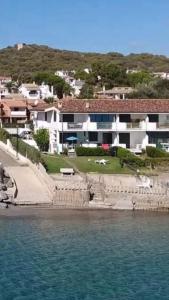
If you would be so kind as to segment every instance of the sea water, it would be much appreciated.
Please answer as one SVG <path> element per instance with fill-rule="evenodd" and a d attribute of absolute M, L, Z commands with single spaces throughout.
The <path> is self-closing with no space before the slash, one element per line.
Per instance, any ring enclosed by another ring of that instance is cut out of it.
<path fill-rule="evenodd" d="M 0 216 L 0 299 L 19 300 L 41 300 L 45 299 L 52 300 L 56 299 L 75 300 L 111 300 L 115 299 L 124 300 L 132 299 L 143 300 L 169 299 L 169 213 L 148 213 L 101 211 L 59 211 L 55 212 L 37 211 L 33 213 L 22 215 L 22 211 L 17 215 Z"/>

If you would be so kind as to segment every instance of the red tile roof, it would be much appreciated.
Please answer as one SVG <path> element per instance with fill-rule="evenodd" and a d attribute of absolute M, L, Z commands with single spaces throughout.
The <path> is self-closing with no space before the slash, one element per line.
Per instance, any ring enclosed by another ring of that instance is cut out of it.
<path fill-rule="evenodd" d="M 169 113 L 169 99 L 143 99 L 121 100 L 106 100 L 108 99 L 100 100 L 87 100 L 75 99 L 73 100 L 67 100 L 57 101 L 56 103 L 48 105 L 39 104 L 32 110 L 38 111 L 42 111 L 48 108 L 55 107 L 61 112 L 66 113 Z"/>

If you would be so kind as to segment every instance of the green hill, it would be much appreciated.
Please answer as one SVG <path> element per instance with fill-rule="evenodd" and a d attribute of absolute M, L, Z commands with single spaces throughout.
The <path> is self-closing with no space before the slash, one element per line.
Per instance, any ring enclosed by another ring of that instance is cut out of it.
<path fill-rule="evenodd" d="M 125 68 L 133 68 L 144 69 L 152 71 L 162 71 L 169 72 L 169 58 L 161 55 L 143 54 L 132 54 L 125 56 L 121 54 L 117 53 L 109 53 L 105 54 L 93 53 L 85 53 L 73 51 L 60 50 L 51 48 L 46 46 L 32 45 L 24 45 L 22 50 L 18 51 L 16 47 L 8 47 L 0 50 L 0 75 L 11 75 L 15 78 L 27 78 L 31 77 L 33 73 L 41 71 L 54 72 L 58 69 L 65 69 L 69 70 L 76 69 L 80 69 L 84 67 L 90 67 L 94 63 L 98 62 L 105 63 L 112 63 L 121 66 Z"/>

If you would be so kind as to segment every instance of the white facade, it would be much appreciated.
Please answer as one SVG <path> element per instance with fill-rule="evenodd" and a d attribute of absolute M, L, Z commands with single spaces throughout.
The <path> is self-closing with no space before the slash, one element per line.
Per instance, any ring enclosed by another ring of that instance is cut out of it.
<path fill-rule="evenodd" d="M 9 95 L 8 89 L 4 86 L 1 86 L 0 84 L 0 99 L 2 99 L 8 97 Z"/>
<path fill-rule="evenodd" d="M 95 147 L 107 144 L 110 146 L 117 146 L 126 147 L 136 152 L 138 150 L 145 149 L 147 145 L 155 145 L 161 142 L 169 142 L 169 114 L 158 114 L 153 121 L 153 115 L 143 114 L 130 114 L 130 121 L 127 120 L 129 114 L 112 114 L 76 113 L 72 114 L 66 113 L 61 114 L 57 108 L 51 108 L 38 112 L 34 112 L 33 118 L 35 131 L 41 128 L 48 128 L 50 135 L 50 152 L 62 152 L 63 148 L 68 146 L 67 137 L 74 136 L 77 138 L 77 142 L 83 146 L 90 147 Z M 103 121 L 99 120 L 103 119 Z"/>
<path fill-rule="evenodd" d="M 42 99 L 46 99 L 54 97 L 53 88 L 54 87 L 50 87 L 50 86 L 43 83 L 41 84 L 43 85 L 39 86 L 40 91 L 40 95 Z"/>
<path fill-rule="evenodd" d="M 38 86 L 34 84 L 23 84 L 19 87 L 19 91 L 23 96 L 25 98 L 31 100 L 39 100 L 40 98 L 40 90 Z"/>

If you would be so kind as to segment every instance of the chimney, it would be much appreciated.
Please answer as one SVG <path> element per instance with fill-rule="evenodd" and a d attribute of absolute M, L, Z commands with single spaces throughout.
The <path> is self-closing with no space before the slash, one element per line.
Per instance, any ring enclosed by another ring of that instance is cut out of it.
<path fill-rule="evenodd" d="M 90 107 L 90 106 L 89 102 L 86 102 L 86 109 L 89 109 Z"/>
<path fill-rule="evenodd" d="M 58 101 L 58 109 L 61 109 L 62 107 L 62 101 Z"/>

